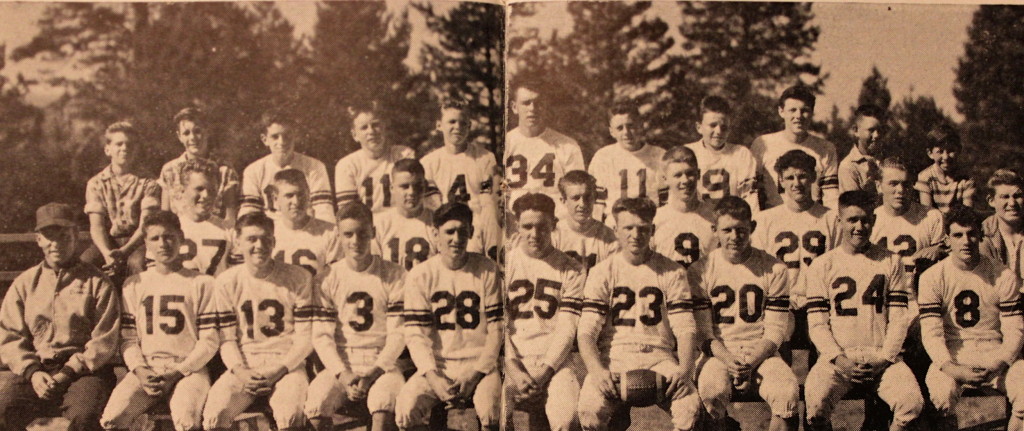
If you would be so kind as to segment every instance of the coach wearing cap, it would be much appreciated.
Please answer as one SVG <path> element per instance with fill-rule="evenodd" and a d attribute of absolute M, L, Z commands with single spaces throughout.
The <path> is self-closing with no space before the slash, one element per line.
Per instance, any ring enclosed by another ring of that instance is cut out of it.
<path fill-rule="evenodd" d="M 65 416 L 70 422 L 69 430 L 99 430 L 99 416 L 117 380 L 108 363 L 116 352 L 120 322 L 120 299 L 108 278 L 98 268 L 77 259 L 78 231 L 74 211 L 66 204 L 50 203 L 39 208 L 36 213 L 36 240 L 44 255 L 43 261 L 17 277 L 7 292 L 0 310 L 0 430 L 22 430 L 38 416 Z"/>

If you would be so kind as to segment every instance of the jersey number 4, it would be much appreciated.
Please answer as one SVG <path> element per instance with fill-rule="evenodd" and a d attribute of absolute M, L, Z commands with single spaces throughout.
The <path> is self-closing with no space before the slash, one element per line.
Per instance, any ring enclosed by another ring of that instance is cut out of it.
<path fill-rule="evenodd" d="M 542 182 L 543 187 L 555 187 L 554 153 L 546 153 L 529 173 L 529 178 L 527 175 L 528 167 L 528 162 L 525 156 L 517 154 L 508 157 L 506 163 L 509 181 L 508 184 L 510 188 L 520 188 L 526 185 L 530 176 L 531 177 Z"/>
<path fill-rule="evenodd" d="M 528 319 L 533 318 L 533 313 L 543 319 L 551 319 L 556 313 L 559 299 L 554 295 L 547 293 L 547 289 L 551 288 L 556 292 L 561 289 L 561 283 L 544 279 L 538 279 L 536 286 L 530 280 L 521 279 L 510 282 L 509 287 L 509 294 L 508 306 L 511 320 Z M 532 298 L 537 300 L 532 310 L 521 310 L 529 303 Z"/>
<path fill-rule="evenodd" d="M 437 291 L 430 297 L 433 305 L 434 325 L 439 330 L 455 330 L 457 325 L 464 329 L 474 329 L 480 324 L 480 308 L 481 298 L 477 293 L 470 291 L 464 291 L 456 295 L 446 291 Z M 454 313 L 454 322 L 446 321 L 446 317 Z"/>
<path fill-rule="evenodd" d="M 662 310 L 664 302 L 664 297 L 662 291 L 658 288 L 649 286 L 641 289 L 638 294 L 628 287 L 620 287 L 613 288 L 611 310 L 612 324 L 615 326 L 635 326 L 637 319 L 629 318 L 623 318 L 622 314 L 635 306 L 638 298 L 645 300 L 647 303 L 646 307 L 639 316 L 639 321 L 646 326 L 654 326 L 660 323 L 663 319 Z"/>

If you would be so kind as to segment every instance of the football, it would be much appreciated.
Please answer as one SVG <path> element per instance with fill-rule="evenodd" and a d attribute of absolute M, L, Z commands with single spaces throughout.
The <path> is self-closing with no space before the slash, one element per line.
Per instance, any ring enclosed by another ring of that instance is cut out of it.
<path fill-rule="evenodd" d="M 617 382 L 620 399 L 627 405 L 634 407 L 644 407 L 660 403 L 665 400 L 666 379 L 661 375 L 651 370 L 643 369 L 638 369 L 618 374 L 618 381 Z"/>

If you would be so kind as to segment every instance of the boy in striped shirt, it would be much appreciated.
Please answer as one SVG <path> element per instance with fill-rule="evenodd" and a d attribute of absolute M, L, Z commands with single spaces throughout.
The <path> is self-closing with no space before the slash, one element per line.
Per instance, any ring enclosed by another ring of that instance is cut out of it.
<path fill-rule="evenodd" d="M 981 237 L 981 218 L 970 209 L 958 208 L 946 214 L 946 226 L 949 232 L 950 255 L 924 272 L 920 278 L 919 295 L 923 343 L 932 361 L 926 379 L 930 397 L 939 412 L 944 415 L 943 430 L 959 430 L 955 410 L 964 387 L 992 386 L 1007 395 L 1012 407 L 1006 430 L 1020 431 L 1024 414 L 1024 363 L 1020 359 L 1024 327 L 1020 298 L 1020 281 L 1012 271 L 1000 263 L 981 255 L 979 248 Z"/>
<path fill-rule="evenodd" d="M 955 206 L 973 207 L 976 188 L 974 180 L 959 166 L 958 157 L 962 148 L 958 132 L 950 126 L 939 126 L 927 135 L 928 143 L 928 155 L 934 163 L 920 172 L 915 187 L 920 192 L 920 202 L 927 207 L 934 207 L 945 213 Z"/>

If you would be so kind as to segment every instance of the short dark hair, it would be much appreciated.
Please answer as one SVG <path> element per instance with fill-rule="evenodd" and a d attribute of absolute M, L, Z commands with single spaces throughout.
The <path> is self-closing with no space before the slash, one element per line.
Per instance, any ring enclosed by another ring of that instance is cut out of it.
<path fill-rule="evenodd" d="M 952 208 L 944 217 L 944 230 L 948 233 L 952 224 L 956 224 L 965 227 L 974 227 L 980 236 L 981 235 L 983 219 L 979 214 L 972 209 L 961 205 L 959 205 Z"/>
<path fill-rule="evenodd" d="M 885 168 L 898 169 L 908 173 L 911 173 L 906 162 L 902 157 L 896 156 L 891 156 L 884 159 L 880 164 L 880 168 Z"/>
<path fill-rule="evenodd" d="M 813 174 L 817 174 L 816 168 L 817 162 L 815 158 L 803 150 L 795 149 L 787 152 L 777 159 L 773 168 L 779 176 L 786 170 L 792 168 L 800 169 Z"/>
<path fill-rule="evenodd" d="M 144 233 L 149 227 L 156 226 L 162 226 L 169 230 L 175 231 L 183 234 L 180 222 L 180 220 L 177 215 L 170 211 L 166 210 L 158 210 L 149 214 L 142 220 L 142 226 Z"/>
<path fill-rule="evenodd" d="M 305 175 L 300 169 L 290 168 L 279 171 L 274 175 L 273 180 L 270 186 L 276 188 L 272 184 L 279 182 L 284 182 L 304 189 L 309 190 L 308 180 Z"/>
<path fill-rule="evenodd" d="M 585 185 L 587 194 L 596 195 L 597 187 L 595 178 L 587 172 L 582 170 L 572 170 L 565 174 L 558 182 L 558 188 L 563 198 L 565 197 L 566 191 L 566 187 L 570 185 Z"/>
<path fill-rule="evenodd" d="M 696 155 L 691 149 L 683 145 L 676 145 L 667 150 L 662 157 L 662 170 L 664 170 L 664 166 L 670 163 L 676 163 L 689 164 L 694 167 L 699 167 Z"/>
<path fill-rule="evenodd" d="M 862 190 L 852 190 L 842 193 L 839 197 L 838 205 L 840 210 L 847 207 L 854 206 L 862 209 L 871 215 L 876 207 L 877 195 L 868 191 Z"/>
<path fill-rule="evenodd" d="M 732 114 L 732 109 L 728 101 L 722 97 L 714 95 L 710 95 L 703 98 L 700 103 L 698 123 L 702 120 L 704 115 L 709 112 L 714 112 L 723 114 L 728 116 Z"/>
<path fill-rule="evenodd" d="M 240 234 L 243 228 L 249 226 L 254 226 L 259 227 L 273 234 L 274 232 L 274 220 L 262 212 L 253 212 L 240 216 L 237 220 L 234 227 L 236 234 Z"/>
<path fill-rule="evenodd" d="M 809 86 L 798 84 L 788 88 L 783 91 L 778 100 L 778 107 L 780 108 L 784 107 L 786 99 L 795 99 L 804 102 L 809 108 L 813 109 L 816 102 L 816 97 L 813 91 Z"/>
<path fill-rule="evenodd" d="M 405 172 L 420 178 L 425 178 L 425 170 L 422 164 L 416 159 L 409 158 L 396 161 L 391 171 L 392 178 L 400 172 Z"/>
<path fill-rule="evenodd" d="M 456 110 L 465 111 L 469 109 L 469 105 L 464 101 L 459 99 L 449 98 L 442 101 L 439 106 L 439 111 L 442 112 L 446 110 Z"/>
<path fill-rule="evenodd" d="M 619 115 L 626 115 L 635 120 L 639 119 L 639 112 L 638 108 L 634 102 L 626 101 L 614 103 L 608 111 L 609 123 L 612 117 Z"/>
<path fill-rule="evenodd" d="M 277 110 L 270 110 L 265 112 L 261 115 L 259 123 L 260 129 L 260 134 L 265 134 L 266 132 L 272 125 L 277 124 L 286 128 L 293 129 L 295 124 L 293 119 L 289 116 Z"/>
<path fill-rule="evenodd" d="M 532 192 L 524 194 L 513 203 L 512 210 L 518 220 L 522 213 L 528 210 L 538 211 L 554 218 L 555 204 L 554 200 L 545 194 Z"/>
<path fill-rule="evenodd" d="M 219 168 L 216 163 L 206 159 L 194 158 L 186 161 L 178 167 L 178 176 L 180 185 L 184 186 L 188 183 L 191 173 L 199 173 L 205 175 L 214 185 L 214 191 L 219 190 Z"/>
<path fill-rule="evenodd" d="M 617 200 L 612 207 L 612 213 L 616 220 L 619 213 L 624 212 L 628 212 L 637 216 L 646 222 L 652 223 L 657 211 L 657 206 L 651 199 L 644 197 L 637 197 L 633 198 L 622 198 Z"/>
<path fill-rule="evenodd" d="M 510 93 L 509 93 L 514 101 L 518 90 L 522 88 L 527 88 L 535 91 L 539 93 L 544 93 L 545 88 L 543 80 L 533 73 L 525 72 L 517 75 L 511 80 Z"/>
<path fill-rule="evenodd" d="M 937 148 L 953 151 L 960 151 L 962 148 L 959 133 L 954 127 L 943 124 L 932 129 L 927 135 L 927 149 L 930 151 Z"/>
<path fill-rule="evenodd" d="M 339 224 L 342 220 L 351 219 L 358 220 L 372 226 L 373 224 L 373 213 L 371 209 L 362 202 L 357 199 L 342 206 L 337 213 L 336 219 Z"/>
<path fill-rule="evenodd" d="M 725 215 L 732 217 L 737 220 L 744 221 L 752 221 L 752 211 L 750 206 L 744 199 L 730 195 L 722 198 L 716 205 L 714 209 L 715 220 Z"/>
<path fill-rule="evenodd" d="M 861 104 L 855 111 L 853 121 L 855 127 L 858 120 L 863 117 L 869 117 L 874 118 L 880 121 L 885 121 L 886 117 L 886 113 L 884 109 L 874 104 Z"/>
<path fill-rule="evenodd" d="M 365 102 L 358 102 L 348 106 L 347 111 L 351 124 L 354 128 L 354 122 L 357 117 L 362 114 L 369 114 L 373 115 L 379 119 L 383 118 L 381 106 L 376 100 Z"/>
<path fill-rule="evenodd" d="M 198 108 L 194 107 L 186 107 L 177 112 L 173 118 L 173 124 L 176 132 L 182 121 L 191 121 L 194 123 L 206 126 L 206 117 L 204 112 Z"/>
<path fill-rule="evenodd" d="M 472 225 L 473 215 L 472 210 L 466 205 L 460 202 L 449 202 L 440 206 L 434 213 L 432 219 L 432 223 L 435 228 L 439 228 L 449 221 L 454 220 L 462 221 L 465 225 Z"/>
<path fill-rule="evenodd" d="M 990 177 L 987 182 L 988 188 L 994 192 L 995 186 L 1006 185 L 1016 186 L 1024 191 L 1024 179 L 1016 171 L 1009 169 L 997 169 Z"/>

